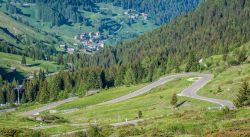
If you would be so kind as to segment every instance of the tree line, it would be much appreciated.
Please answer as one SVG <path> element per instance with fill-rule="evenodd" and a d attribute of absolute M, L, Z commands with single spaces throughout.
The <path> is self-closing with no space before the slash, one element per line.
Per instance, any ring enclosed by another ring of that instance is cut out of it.
<path fill-rule="evenodd" d="M 176 17 L 180 15 L 185 14 L 189 12 L 194 10 L 198 6 L 201 1 L 202 0 L 181 0 L 177 1 L 167 0 L 160 0 L 156 2 L 155 0 L 92 0 L 96 2 L 101 2 L 112 3 L 113 5 L 121 7 L 125 9 L 132 9 L 137 11 L 146 13 L 159 25 L 164 24 L 169 22 Z"/>
<path fill-rule="evenodd" d="M 166 25 L 154 31 L 144 35 L 134 40 L 122 43 L 116 47 L 107 47 L 93 55 L 80 54 L 68 55 L 60 55 L 57 62 L 63 64 L 72 63 L 74 68 L 72 72 L 63 72 L 49 79 L 42 79 L 37 78 L 26 83 L 25 94 L 27 94 L 27 101 L 36 101 L 42 98 L 48 99 L 48 95 L 50 100 L 58 99 L 49 94 L 54 94 L 59 97 L 66 97 L 72 95 L 83 95 L 88 89 L 105 88 L 122 85 L 130 85 L 142 82 L 149 82 L 165 74 L 184 71 L 199 71 L 205 69 L 209 69 L 209 65 L 205 67 L 198 63 L 203 58 L 218 54 L 226 55 L 224 59 L 232 65 L 236 65 L 244 62 L 246 55 L 244 49 L 236 51 L 233 58 L 229 57 L 229 52 L 250 40 L 250 20 L 250 2 L 246 1 L 222 0 L 216 1 L 212 0 L 206 1 L 194 12 L 177 19 Z M 51 86 L 49 85 L 57 83 L 57 86 Z M 58 87 L 55 89 L 49 89 L 53 87 Z"/>
<path fill-rule="evenodd" d="M 37 18 L 45 22 L 52 22 L 52 26 L 58 26 L 69 23 L 69 22 L 78 23 L 84 22 L 86 20 L 83 15 L 80 11 L 83 10 L 94 12 L 98 12 L 99 8 L 96 4 L 101 2 L 108 3 L 121 7 L 125 9 L 132 9 L 149 14 L 152 19 L 155 20 L 156 24 L 160 25 L 166 23 L 170 21 L 179 15 L 184 14 L 195 9 L 199 4 L 201 0 L 181 0 L 177 1 L 167 0 L 161 0 L 157 2 L 153 0 L 132 0 L 128 1 L 120 0 L 62 0 L 64 1 L 56 0 L 52 1 L 44 0 L 25 0 L 23 1 L 35 3 L 38 8 Z M 9 7 L 15 7 L 8 3 Z"/>

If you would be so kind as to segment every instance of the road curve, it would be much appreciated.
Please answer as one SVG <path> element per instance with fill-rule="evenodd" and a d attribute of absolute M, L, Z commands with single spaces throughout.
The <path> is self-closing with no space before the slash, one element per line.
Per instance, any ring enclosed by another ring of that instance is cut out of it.
<path fill-rule="evenodd" d="M 184 96 L 196 99 L 207 101 L 218 104 L 223 107 L 227 106 L 228 107 L 231 109 L 234 109 L 235 107 L 233 103 L 229 101 L 205 97 L 197 95 L 198 90 L 199 90 L 209 82 L 214 77 L 210 74 L 190 73 L 180 73 L 182 74 L 177 74 L 163 77 L 156 81 L 136 91 L 112 100 L 98 104 L 99 105 L 111 104 L 119 102 L 138 96 L 146 93 L 150 91 L 155 88 L 165 84 L 166 83 L 174 80 L 178 78 L 181 78 L 187 76 L 194 76 L 201 77 L 200 79 L 196 81 L 189 87 L 185 89 L 179 94 L 177 95 L 182 96 Z M 27 116 L 34 115 L 41 112 L 54 108 L 62 104 L 73 101 L 73 100 L 77 99 L 77 97 L 74 97 L 70 98 L 52 103 L 49 104 L 43 107 L 25 112 L 21 115 Z"/>
<path fill-rule="evenodd" d="M 78 98 L 76 97 L 73 97 L 59 101 L 48 104 L 40 108 L 39 108 L 32 110 L 22 113 L 23 116 L 30 116 L 35 115 L 41 112 L 54 108 L 62 104 L 73 101 L 74 100 Z"/>
<path fill-rule="evenodd" d="M 198 90 L 199 90 L 204 86 L 211 80 L 212 80 L 213 76 L 210 74 L 191 73 L 182 73 L 180 74 L 172 75 L 160 78 L 160 79 L 140 89 L 136 91 L 121 97 L 99 104 L 100 105 L 117 103 L 137 96 L 141 95 L 148 92 L 157 87 L 163 85 L 168 82 L 176 79 L 179 78 L 187 76 L 194 76 L 201 77 L 200 79 L 196 81 L 189 87 L 185 89 L 179 94 L 177 95 L 181 96 L 184 96 L 196 99 L 207 101 L 221 105 L 223 107 L 227 106 L 228 107 L 232 109 L 235 108 L 235 107 L 232 102 L 225 100 L 216 99 L 212 98 L 203 97 L 196 94 Z"/>
<path fill-rule="evenodd" d="M 192 98 L 206 101 L 211 102 L 217 104 L 218 104 L 222 107 L 227 107 L 231 109 L 235 109 L 236 108 L 232 102 L 230 101 L 218 99 L 210 98 L 197 95 L 197 92 L 211 80 L 212 80 L 213 76 L 210 74 L 198 74 L 199 78 L 200 76 L 201 78 L 193 83 L 192 86 L 189 87 L 185 89 L 179 94 L 177 95 L 182 96 L 184 96 Z"/>

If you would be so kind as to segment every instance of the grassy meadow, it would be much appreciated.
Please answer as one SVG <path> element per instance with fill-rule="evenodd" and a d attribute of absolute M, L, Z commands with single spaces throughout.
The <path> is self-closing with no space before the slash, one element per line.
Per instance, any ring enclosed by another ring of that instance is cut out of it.
<path fill-rule="evenodd" d="M 11 67 L 12 67 L 16 68 L 17 72 L 21 78 L 23 78 L 33 74 L 33 72 L 37 72 L 41 69 L 43 70 L 47 70 L 47 67 L 50 74 L 57 71 L 60 70 L 60 66 L 58 65 L 54 62 L 45 61 L 39 60 L 32 60 L 31 58 L 27 57 L 26 58 L 27 65 L 25 65 L 25 66 L 21 64 L 22 56 L 18 55 L 11 54 L 5 53 L 0 52 L 0 66 L 1 68 L 6 70 L 6 73 L 10 72 Z M 16 78 L 19 79 L 19 77 Z"/>

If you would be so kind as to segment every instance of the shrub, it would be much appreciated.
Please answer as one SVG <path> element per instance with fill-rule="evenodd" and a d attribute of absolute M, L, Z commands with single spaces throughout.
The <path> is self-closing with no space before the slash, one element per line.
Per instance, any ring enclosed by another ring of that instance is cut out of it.
<path fill-rule="evenodd" d="M 172 125 L 171 124 L 168 128 L 167 126 L 167 131 L 168 131 L 175 134 L 178 133 L 182 134 L 186 133 L 186 130 L 182 124 L 176 124 Z"/>
<path fill-rule="evenodd" d="M 149 137 L 173 137 L 173 134 L 172 134 L 168 132 L 158 128 L 155 128 L 145 133 L 144 136 Z"/>
<path fill-rule="evenodd" d="M 138 136 L 143 134 L 146 132 L 142 129 L 139 129 L 135 127 L 131 126 L 125 126 L 127 127 L 122 127 L 119 131 L 119 137 L 135 136 Z"/>
<path fill-rule="evenodd" d="M 231 110 L 227 107 L 224 107 L 222 110 L 223 114 L 228 114 L 230 111 Z"/>
<path fill-rule="evenodd" d="M 0 131 L 0 136 L 7 137 L 45 137 L 46 135 L 39 131 L 35 131 L 30 129 L 25 129 L 13 128 L 9 129 L 11 128 L 1 128 Z"/>
<path fill-rule="evenodd" d="M 142 111 L 138 111 L 138 118 L 142 118 L 143 116 Z"/>
<path fill-rule="evenodd" d="M 104 135 L 102 133 L 102 129 L 100 127 L 94 125 L 90 126 L 90 127 L 87 133 L 87 136 L 92 137 L 104 137 Z"/>
<path fill-rule="evenodd" d="M 47 116 L 42 116 L 43 121 L 47 123 L 64 123 L 69 122 L 67 120 L 62 117 L 57 116 L 53 115 L 45 115 Z"/>

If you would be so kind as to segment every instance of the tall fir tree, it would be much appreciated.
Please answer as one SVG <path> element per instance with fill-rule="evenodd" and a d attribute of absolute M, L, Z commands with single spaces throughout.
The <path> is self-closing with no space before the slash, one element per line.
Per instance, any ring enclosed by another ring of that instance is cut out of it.
<path fill-rule="evenodd" d="M 237 107 L 249 106 L 250 104 L 250 92 L 249 83 L 246 81 L 244 81 L 241 86 L 239 90 L 239 92 L 235 101 L 234 102 Z"/>
<path fill-rule="evenodd" d="M 0 88 L 0 104 L 5 104 L 6 102 L 3 90 Z"/>
<path fill-rule="evenodd" d="M 172 96 L 172 98 L 170 104 L 174 106 L 176 105 L 178 101 L 177 94 L 175 92 Z"/>
<path fill-rule="evenodd" d="M 187 72 L 196 71 L 198 70 L 199 64 L 197 59 L 196 58 L 194 53 L 192 51 L 189 55 L 188 60 L 185 71 Z"/>
<path fill-rule="evenodd" d="M 38 101 L 42 103 L 47 103 L 49 100 L 49 94 L 48 87 L 48 83 L 45 79 L 44 81 L 40 82 L 40 85 L 39 90 L 40 88 L 38 96 Z"/>
<path fill-rule="evenodd" d="M 126 72 L 124 78 L 124 84 L 127 86 L 131 86 L 129 85 L 135 84 L 136 81 L 134 72 L 133 71 L 130 67 Z"/>
<path fill-rule="evenodd" d="M 26 65 L 26 60 L 25 56 L 22 56 L 21 64 L 24 65 Z"/>

